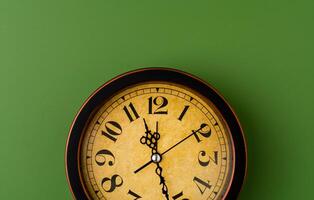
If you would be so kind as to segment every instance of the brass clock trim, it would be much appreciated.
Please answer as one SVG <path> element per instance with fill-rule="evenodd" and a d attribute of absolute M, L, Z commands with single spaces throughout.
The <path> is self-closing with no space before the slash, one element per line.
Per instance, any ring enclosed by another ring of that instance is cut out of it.
<path fill-rule="evenodd" d="M 80 173 L 79 164 L 79 154 L 81 146 L 81 141 L 85 126 L 93 115 L 93 112 L 100 106 L 103 101 L 107 99 L 120 90 L 141 82 L 162 81 L 175 83 L 186 86 L 191 89 L 196 91 L 210 100 L 219 111 L 228 126 L 230 130 L 233 150 L 234 162 L 232 173 L 229 185 L 224 197 L 221 199 L 235 199 L 240 191 L 242 187 L 247 171 L 247 153 L 246 144 L 243 132 L 237 116 L 231 107 L 218 91 L 204 81 L 190 74 L 175 69 L 165 68 L 143 68 L 122 74 L 112 79 L 101 86 L 85 101 L 72 122 L 66 145 L 65 156 L 65 160 L 67 180 L 73 197 L 76 199 L 90 199 L 85 187 Z"/>

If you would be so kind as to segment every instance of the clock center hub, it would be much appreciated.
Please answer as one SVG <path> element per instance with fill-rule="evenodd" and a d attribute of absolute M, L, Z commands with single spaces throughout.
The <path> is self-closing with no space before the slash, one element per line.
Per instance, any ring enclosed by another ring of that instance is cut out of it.
<path fill-rule="evenodd" d="M 156 153 L 151 156 L 151 160 L 155 163 L 159 163 L 160 162 L 162 158 L 160 154 Z"/>

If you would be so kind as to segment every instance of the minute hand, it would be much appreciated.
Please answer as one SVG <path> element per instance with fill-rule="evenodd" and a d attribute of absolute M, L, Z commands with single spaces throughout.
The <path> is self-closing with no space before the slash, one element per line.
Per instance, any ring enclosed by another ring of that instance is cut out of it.
<path fill-rule="evenodd" d="M 161 152 L 161 156 L 165 154 L 175 147 L 189 138 L 193 135 L 197 133 L 197 132 L 201 130 L 207 126 L 206 124 L 201 124 L 200 128 L 194 131 L 192 131 L 192 133 L 187 136 L 172 146 L 162 153 Z M 146 163 L 142 166 L 133 172 L 136 173 L 138 172 L 152 163 L 152 160 Z"/>

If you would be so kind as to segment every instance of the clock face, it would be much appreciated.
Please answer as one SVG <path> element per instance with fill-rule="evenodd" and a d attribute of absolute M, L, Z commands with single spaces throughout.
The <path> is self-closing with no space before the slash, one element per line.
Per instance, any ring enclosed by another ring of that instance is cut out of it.
<path fill-rule="evenodd" d="M 183 86 L 164 82 L 157 83 L 152 82 L 139 84 L 128 88 L 116 94 L 107 101 L 96 112 L 86 129 L 82 142 L 82 146 L 80 154 L 81 174 L 87 190 L 93 199 L 134 199 L 139 198 L 156 200 L 163 199 L 222 199 L 230 183 L 230 179 L 233 173 L 233 146 L 228 127 L 221 115 L 212 103 L 193 91 Z M 140 168 L 148 162 L 151 163 L 145 167 Z"/>
<path fill-rule="evenodd" d="M 206 94 L 213 91 L 207 91 L 196 85 L 185 83 L 192 79 L 181 73 L 187 80 L 173 81 L 174 75 L 180 75 L 177 71 L 147 69 L 148 75 L 145 70 L 134 74 L 140 76 L 125 75 L 112 81 L 113 86 L 105 85 L 91 96 L 84 105 L 74 121 L 68 141 L 66 154 L 67 162 L 67 173 L 72 191 L 77 199 L 105 199 L 109 200 L 122 199 L 149 199 L 153 200 L 170 199 L 178 200 L 195 199 L 235 199 L 243 181 L 245 170 L 245 147 L 242 133 L 236 118 L 233 124 L 228 112 L 229 107 L 223 107 L 218 103 L 215 95 L 210 98 Z M 156 78 L 157 73 L 171 78 Z M 166 73 L 175 73 L 170 76 Z M 100 93 L 104 96 L 96 96 Z M 123 77 L 128 77 L 124 81 Z"/>

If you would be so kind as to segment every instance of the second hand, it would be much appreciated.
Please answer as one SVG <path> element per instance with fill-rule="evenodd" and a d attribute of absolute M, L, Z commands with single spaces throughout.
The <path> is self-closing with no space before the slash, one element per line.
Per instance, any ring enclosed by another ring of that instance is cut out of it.
<path fill-rule="evenodd" d="M 207 125 L 202 124 L 200 128 L 195 131 L 191 131 L 193 132 L 191 134 L 187 136 L 183 139 L 168 149 L 162 153 L 161 152 L 161 156 L 165 154 L 178 145 L 183 142 L 196 133 L 205 127 Z M 146 163 L 142 166 L 133 172 L 136 173 L 138 172 L 149 165 L 153 162 L 151 159 L 150 161 Z"/>

